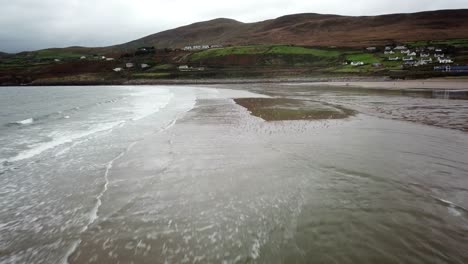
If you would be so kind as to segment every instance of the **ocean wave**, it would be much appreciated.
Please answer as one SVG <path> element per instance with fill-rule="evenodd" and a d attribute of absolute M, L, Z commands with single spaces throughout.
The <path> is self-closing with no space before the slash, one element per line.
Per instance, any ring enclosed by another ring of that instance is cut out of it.
<path fill-rule="evenodd" d="M 117 122 L 114 122 L 101 125 L 87 131 L 83 132 L 62 135 L 54 137 L 51 141 L 36 144 L 29 149 L 21 152 L 15 156 L 6 160 L 9 162 L 15 162 L 31 158 L 42 153 L 43 152 L 54 148 L 61 145 L 72 142 L 78 139 L 89 136 L 93 134 L 110 130 L 119 125 L 125 123 L 125 121 L 121 121 Z"/>
<path fill-rule="evenodd" d="M 7 124 L 7 126 L 17 126 L 28 125 L 34 123 L 34 118 L 29 118 L 27 119 L 21 120 L 13 122 Z"/>
<path fill-rule="evenodd" d="M 138 97 L 142 99 L 140 100 L 137 99 L 134 103 L 134 108 L 133 110 L 134 116 L 132 119 L 133 121 L 137 121 L 157 112 L 166 107 L 174 97 L 174 94 L 165 89 L 164 90 L 160 90 L 149 92 L 141 92 L 131 94 L 135 97 Z M 152 97 L 156 100 L 148 100 L 148 97 Z"/>
<path fill-rule="evenodd" d="M 113 99 L 109 99 L 94 103 L 84 105 L 76 106 L 61 110 L 41 115 L 33 116 L 29 118 L 22 120 L 11 122 L 4 125 L 7 127 L 18 127 L 26 125 L 37 125 L 51 120 L 64 119 L 70 119 L 71 115 L 73 115 L 80 111 L 82 111 L 94 107 L 105 104 L 110 104 L 115 103 L 125 98 L 124 96 L 122 96 Z"/>

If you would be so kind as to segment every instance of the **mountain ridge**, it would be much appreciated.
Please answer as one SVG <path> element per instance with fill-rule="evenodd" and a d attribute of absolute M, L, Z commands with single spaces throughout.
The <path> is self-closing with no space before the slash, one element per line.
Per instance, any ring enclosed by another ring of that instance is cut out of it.
<path fill-rule="evenodd" d="M 181 48 L 187 45 L 213 44 L 228 45 L 273 44 L 286 44 L 316 46 L 328 46 L 361 47 L 368 45 L 380 45 L 392 42 L 399 42 L 425 40 L 433 40 L 468 37 L 468 26 L 464 17 L 468 17 L 468 9 L 427 11 L 414 13 L 391 14 L 375 16 L 346 16 L 330 14 L 305 13 L 293 14 L 258 22 L 246 23 L 226 18 L 219 18 L 195 23 L 149 35 L 139 39 L 122 44 L 109 47 L 116 49 L 133 49 L 142 46 L 154 46 L 158 48 Z"/>

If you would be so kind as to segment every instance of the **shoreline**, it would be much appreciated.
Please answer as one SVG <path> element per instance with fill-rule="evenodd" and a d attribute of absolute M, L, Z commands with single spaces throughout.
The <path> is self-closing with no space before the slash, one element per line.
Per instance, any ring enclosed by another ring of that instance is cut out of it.
<path fill-rule="evenodd" d="M 145 79 L 133 80 L 85 81 L 38 81 L 26 84 L 18 85 L 14 85 L 0 84 L 0 86 L 9 86 L 13 87 L 20 86 L 95 86 L 116 85 L 120 86 L 129 85 L 198 85 L 221 84 L 245 84 L 278 83 L 289 83 L 320 82 L 343 81 L 343 82 L 360 81 L 390 81 L 389 77 L 381 76 L 383 77 L 364 77 L 366 76 L 348 77 L 344 76 L 342 77 L 314 77 L 306 78 L 308 77 L 298 78 L 237 78 L 215 79 Z"/>
<path fill-rule="evenodd" d="M 20 87 L 27 86 L 31 87 L 52 86 L 141 86 L 164 85 L 231 85 L 254 84 L 275 84 L 295 86 L 307 86 L 357 89 L 364 89 L 380 91 L 397 91 L 407 95 L 416 94 L 423 94 L 430 97 L 449 99 L 468 99 L 468 78 L 437 78 L 414 80 L 393 80 L 388 77 L 313 77 L 309 78 L 258 78 L 244 79 L 189 79 L 183 80 L 179 79 L 175 80 L 140 80 L 100 82 L 52 82 L 34 83 L 22 85 L 0 85 L 0 87 Z"/>
<path fill-rule="evenodd" d="M 244 84 L 283 83 L 306 84 L 342 87 L 350 87 L 397 89 L 468 89 L 468 78 L 447 79 L 443 78 L 418 79 L 408 80 L 393 80 L 386 76 L 378 77 L 361 77 L 322 77 L 300 78 L 251 78 L 239 79 L 235 78 L 229 79 L 172 79 L 150 80 L 129 80 L 125 81 L 121 80 L 107 81 L 91 81 L 53 82 L 35 82 L 27 84 L 17 85 L 0 85 L 4 87 L 39 86 L 100 86 L 115 85 L 119 86 L 132 85 L 198 85 L 221 84 Z"/>

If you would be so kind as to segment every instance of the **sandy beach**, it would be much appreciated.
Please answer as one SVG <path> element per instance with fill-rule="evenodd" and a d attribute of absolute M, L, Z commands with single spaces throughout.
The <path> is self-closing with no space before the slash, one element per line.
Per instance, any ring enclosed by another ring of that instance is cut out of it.
<path fill-rule="evenodd" d="M 409 80 L 389 81 L 391 80 L 383 81 L 340 81 L 318 82 L 310 82 L 311 85 L 321 86 L 326 85 L 326 86 L 343 87 L 359 87 L 373 89 L 389 89 L 402 90 L 407 89 L 430 90 L 468 90 L 468 79 L 452 79 L 454 80 L 446 79 L 428 79 L 426 80 Z"/>
<path fill-rule="evenodd" d="M 18 122 L 5 127 L 1 139 L 4 144 L 28 137 L 44 142 L 29 143 L 32 149 L 24 149 L 24 145 L 7 145 L 21 152 L 2 161 L 0 184 L 0 232 L 0 263 L 311 263 L 431 263 L 435 262 L 462 263 L 468 262 L 466 230 L 468 222 L 466 175 L 468 171 L 468 107 L 465 100 L 451 100 L 420 96 L 410 96 L 394 91 L 344 88 L 325 86 L 270 84 L 239 84 L 220 87 L 190 86 L 79 87 L 71 89 L 49 87 L 2 90 L 7 95 L 18 94 L 18 100 L 34 100 L 60 93 L 65 100 L 38 112 L 33 101 L 21 104 L 30 106 L 33 124 Z M 13 120 L 28 120 L 12 107 Z M 21 91 L 40 95 L 23 97 Z M 83 127 L 96 133 L 83 135 Z M 38 128 L 45 133 L 37 135 Z"/>
<path fill-rule="evenodd" d="M 243 100 L 244 108 L 228 98 L 198 100 L 196 106 L 170 129 L 147 138 L 130 149 L 126 155 L 116 161 L 110 172 L 109 190 L 104 197 L 100 220 L 84 233 L 82 242 L 70 259 L 70 263 L 112 263 L 116 261 L 147 263 L 151 262 L 170 263 L 309 263 L 311 259 L 318 262 L 363 263 L 389 263 L 414 259 L 416 263 L 438 260 L 464 261 L 468 259 L 466 252 L 457 250 L 467 239 L 448 235 L 463 232 L 467 214 L 463 206 L 468 200 L 464 178 L 467 143 L 466 133 L 413 123 L 379 118 L 361 114 L 342 119 L 286 120 L 267 121 L 250 113 L 251 107 Z M 284 100 L 276 105 L 267 100 L 266 107 L 271 109 L 284 107 Z M 448 165 L 453 169 L 444 178 L 439 175 Z M 265 99 L 260 99 L 256 105 L 265 106 Z M 436 154 L 443 148 L 443 157 Z M 444 253 L 440 255 L 430 254 L 435 251 Z"/>

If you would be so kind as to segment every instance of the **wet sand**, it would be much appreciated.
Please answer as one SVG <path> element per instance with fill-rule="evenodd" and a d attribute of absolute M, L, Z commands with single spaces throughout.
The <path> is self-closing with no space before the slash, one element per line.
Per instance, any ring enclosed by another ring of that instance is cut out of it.
<path fill-rule="evenodd" d="M 307 84 L 318 86 L 323 86 L 346 87 L 359 87 L 373 89 L 386 89 L 405 90 L 409 89 L 426 90 L 468 90 L 468 80 L 460 80 L 456 79 L 452 80 L 428 79 L 426 80 L 412 80 L 390 81 L 341 81 L 319 82 L 312 82 Z"/>
<path fill-rule="evenodd" d="M 280 98 L 241 98 L 233 100 L 238 104 L 246 108 L 250 113 L 267 121 L 294 120 L 309 120 L 332 119 L 339 119 L 346 118 L 356 113 L 355 111 L 336 105 L 326 104 L 328 103 L 313 102 L 304 100 Z"/>
<path fill-rule="evenodd" d="M 227 99 L 200 99 L 194 108 L 168 130 L 153 135 L 136 144 L 110 168 L 108 190 L 103 196 L 98 220 L 81 236 L 81 243 L 68 260 L 72 263 L 372 263 L 466 263 L 468 259 L 467 243 L 468 213 L 464 205 L 468 203 L 468 134 L 459 131 L 359 114 L 345 119 L 276 121 L 276 117 L 263 119 L 250 114 L 247 109 Z M 250 109 L 256 106 L 271 107 L 271 101 L 255 99 L 256 103 L 248 107 L 249 100 L 236 101 Z M 279 101 L 282 106 L 291 101 Z"/>

